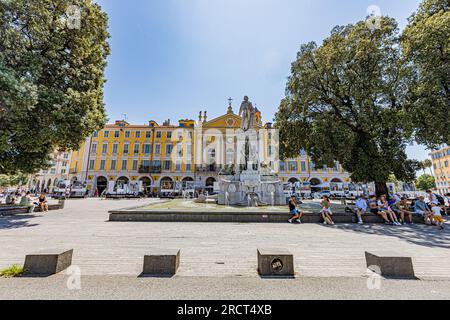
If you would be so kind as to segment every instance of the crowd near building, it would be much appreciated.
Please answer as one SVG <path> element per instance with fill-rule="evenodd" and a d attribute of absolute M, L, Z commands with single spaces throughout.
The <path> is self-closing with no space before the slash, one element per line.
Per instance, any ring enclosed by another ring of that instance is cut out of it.
<path fill-rule="evenodd" d="M 84 142 L 79 150 L 67 152 L 55 152 L 50 168 L 33 176 L 28 184 L 31 190 L 44 190 L 50 192 L 62 180 L 85 184 L 88 193 L 92 195 L 96 191 L 101 194 L 112 181 L 125 183 L 142 181 L 145 191 L 156 192 L 168 184 L 181 184 L 191 181 L 196 187 L 213 189 L 216 182 L 218 182 L 220 172 L 231 166 L 236 166 L 238 157 L 234 137 L 230 138 L 230 133 L 241 128 L 241 117 L 235 113 L 230 100 L 226 113 L 210 120 L 206 111 L 200 113 L 197 120 L 183 119 L 174 124 L 168 120 L 160 124 L 152 120 L 143 125 L 131 124 L 124 120 L 120 120 L 105 126 L 103 130 L 96 132 Z M 349 176 L 337 162 L 333 168 L 324 167 L 318 168 L 302 150 L 296 158 L 277 161 L 278 145 L 271 142 L 276 132 L 271 123 L 262 123 L 260 110 L 256 110 L 256 129 L 266 134 L 259 152 L 270 160 L 266 163 L 279 177 L 282 182 L 295 184 L 309 190 L 340 187 L 351 182 Z"/>

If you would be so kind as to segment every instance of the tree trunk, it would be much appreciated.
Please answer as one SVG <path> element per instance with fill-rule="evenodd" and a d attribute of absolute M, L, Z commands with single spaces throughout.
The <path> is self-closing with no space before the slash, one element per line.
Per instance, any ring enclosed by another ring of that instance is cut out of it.
<path fill-rule="evenodd" d="M 375 182 L 375 188 L 376 196 L 379 197 L 382 195 L 386 195 L 388 199 L 389 197 L 389 190 L 387 186 L 386 182 Z"/>

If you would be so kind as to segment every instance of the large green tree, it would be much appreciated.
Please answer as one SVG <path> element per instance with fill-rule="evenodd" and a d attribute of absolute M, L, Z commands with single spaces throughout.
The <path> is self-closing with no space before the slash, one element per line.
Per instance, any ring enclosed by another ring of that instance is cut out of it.
<path fill-rule="evenodd" d="M 330 36 L 319 46 L 313 42 L 302 46 L 296 60 L 292 65 L 292 73 L 288 80 L 286 98 L 282 101 L 275 120 L 276 126 L 280 129 L 281 157 L 291 157 L 296 155 L 301 148 L 305 149 L 316 165 L 333 165 L 333 161 L 338 160 L 354 181 L 363 182 L 375 182 L 378 194 L 387 192 L 386 183 L 392 173 L 396 179 L 408 182 L 414 180 L 418 163 L 407 159 L 405 150 L 412 137 L 405 128 L 405 109 L 409 78 L 412 73 L 411 66 L 403 61 L 400 45 L 400 36 L 396 21 L 390 18 L 381 17 L 377 28 L 363 21 L 356 24 L 334 28 Z"/>
<path fill-rule="evenodd" d="M 1 175 L 0 173 L 0 187 L 13 187 L 20 186 L 26 184 L 28 179 L 27 175 L 22 174 L 12 175 Z"/>
<path fill-rule="evenodd" d="M 404 54 L 408 62 L 414 66 L 414 76 L 409 86 L 411 103 L 407 108 L 408 122 L 414 132 L 417 141 L 431 147 L 444 143 L 450 144 L 450 24 L 450 0 L 425 0 L 410 18 L 409 23 L 403 33 L 401 42 Z"/>
<path fill-rule="evenodd" d="M 423 174 L 417 179 L 416 184 L 416 188 L 419 190 L 425 191 L 428 190 L 433 189 L 436 187 L 435 178 L 432 176 L 428 174 Z"/>
<path fill-rule="evenodd" d="M 9 0 L 0 2 L 0 174 L 4 173 L 8 174 L 17 172 L 30 173 L 46 166 L 48 162 L 48 155 L 56 149 L 77 149 L 82 141 L 94 131 L 104 126 L 106 120 L 103 99 L 104 73 L 109 52 L 107 25 L 108 18 L 99 5 L 90 0 Z"/>

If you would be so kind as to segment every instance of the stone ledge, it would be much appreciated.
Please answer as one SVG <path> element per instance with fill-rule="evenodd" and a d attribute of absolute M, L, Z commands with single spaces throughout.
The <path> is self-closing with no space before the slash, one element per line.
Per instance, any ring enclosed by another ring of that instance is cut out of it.
<path fill-rule="evenodd" d="M 246 212 L 237 212 L 223 211 L 211 212 L 199 211 L 191 212 L 185 211 L 153 210 L 149 211 L 129 210 L 118 210 L 110 211 L 109 221 L 116 222 L 130 222 L 134 221 L 141 222 L 209 222 L 252 223 L 286 223 L 288 219 L 292 217 L 289 213 L 271 212 L 264 212 L 264 213 L 252 211 Z M 337 223 L 356 223 L 357 219 L 356 215 L 347 213 L 333 213 L 333 220 Z M 302 223 L 322 223 L 323 221 L 319 213 L 306 213 L 302 219 Z M 363 214 L 363 221 L 366 223 L 384 223 L 384 220 L 379 216 L 371 214 Z M 418 217 L 414 217 L 415 223 L 424 223 L 422 218 Z"/>
<path fill-rule="evenodd" d="M 1 206 L 0 209 L 0 216 L 10 216 L 18 214 L 24 214 L 28 213 L 28 209 L 27 207 L 19 206 Z M 60 204 L 50 204 L 49 207 L 49 211 L 61 210 L 64 206 Z M 33 212 L 41 212 L 41 210 L 37 207 L 36 207 Z"/>

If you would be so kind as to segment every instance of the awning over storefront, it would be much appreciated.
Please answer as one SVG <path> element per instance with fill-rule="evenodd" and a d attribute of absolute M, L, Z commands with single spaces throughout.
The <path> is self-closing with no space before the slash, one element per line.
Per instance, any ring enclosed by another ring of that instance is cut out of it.
<path fill-rule="evenodd" d="M 322 184 L 311 186 L 314 188 L 319 188 L 323 189 L 330 188 L 330 183 L 322 183 Z"/>

